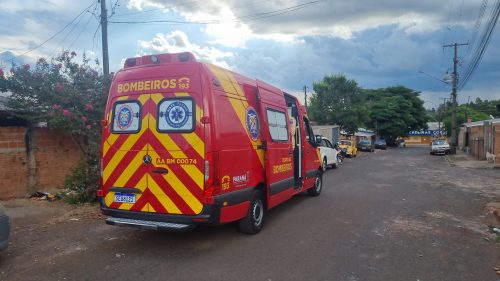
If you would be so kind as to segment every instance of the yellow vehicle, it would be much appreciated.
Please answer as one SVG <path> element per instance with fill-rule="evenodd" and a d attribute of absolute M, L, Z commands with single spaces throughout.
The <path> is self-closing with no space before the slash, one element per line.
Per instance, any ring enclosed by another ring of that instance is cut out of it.
<path fill-rule="evenodd" d="M 357 155 L 357 149 L 353 140 L 340 140 L 339 143 L 339 147 L 341 150 L 345 150 L 345 155 L 348 157 L 356 157 Z"/>

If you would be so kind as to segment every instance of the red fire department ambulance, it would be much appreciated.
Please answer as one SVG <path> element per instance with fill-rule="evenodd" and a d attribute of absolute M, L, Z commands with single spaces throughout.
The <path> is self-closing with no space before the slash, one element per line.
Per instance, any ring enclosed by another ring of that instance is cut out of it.
<path fill-rule="evenodd" d="M 103 122 L 102 149 L 102 187 L 98 192 L 103 214 L 109 216 L 105 222 L 112 225 L 130 225 L 169 230 L 186 230 L 200 224 L 221 224 L 238 221 L 240 230 L 245 233 L 258 233 L 263 227 L 266 211 L 289 199 L 295 194 L 306 191 L 313 196 L 319 195 L 322 189 L 322 172 L 319 154 L 311 126 L 305 111 L 295 97 L 259 80 L 254 80 L 216 66 L 198 62 L 191 53 L 181 53 L 145 56 L 127 59 L 123 69 L 117 72 L 113 80 Z"/>

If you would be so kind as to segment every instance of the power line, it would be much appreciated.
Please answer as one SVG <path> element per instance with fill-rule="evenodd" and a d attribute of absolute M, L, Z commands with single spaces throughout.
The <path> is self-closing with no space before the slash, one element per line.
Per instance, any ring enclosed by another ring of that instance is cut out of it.
<path fill-rule="evenodd" d="M 92 18 L 92 16 L 89 16 L 88 20 L 87 21 L 83 27 L 80 31 L 79 33 L 72 42 L 69 46 L 70 50 L 71 48 L 76 42 L 82 34 L 86 29 Z"/>
<path fill-rule="evenodd" d="M 475 46 L 475 45 L 481 24 L 485 14 L 488 2 L 488 0 L 483 0 L 483 1 L 480 8 L 478 16 L 475 23 L 474 28 L 470 42 L 470 44 L 467 49 L 467 52 L 465 56 L 465 60 L 468 60 L 469 56 L 470 56 L 471 52 Z"/>
<path fill-rule="evenodd" d="M 238 22 L 242 20 L 247 20 L 252 21 L 281 15 L 302 9 L 308 6 L 322 2 L 326 0 L 317 0 L 304 3 L 273 11 L 253 14 L 237 17 L 230 19 L 215 20 L 203 21 L 189 21 L 167 20 L 162 20 L 140 21 L 110 21 L 107 23 L 122 24 L 143 24 L 160 23 L 183 24 L 219 24 L 227 22 Z"/>
<path fill-rule="evenodd" d="M 462 79 L 459 84 L 459 89 L 462 90 L 469 80 L 476 69 L 478 65 L 481 61 L 484 54 L 488 46 L 491 39 L 491 36 L 496 26 L 497 21 L 500 14 L 500 0 L 496 0 L 495 5 L 493 9 L 489 20 L 483 34 L 482 35 L 481 40 L 474 52 L 472 59 L 468 65 L 466 69 Z"/>
<path fill-rule="evenodd" d="M 87 10 L 88 16 L 89 16 L 85 24 L 78 34 L 71 42 L 71 43 L 68 48 L 71 48 L 86 29 L 92 18 L 95 14 L 97 7 L 97 3 L 95 3 L 93 8 L 93 12 L 91 9 Z M 82 16 L 69 32 L 66 35 L 60 43 L 52 50 L 51 57 L 55 57 L 54 56 L 57 50 L 61 47 L 63 47 L 60 49 L 64 49 L 63 45 L 66 40 L 73 32 L 79 24 L 80 22 L 84 17 L 85 16 Z"/>
<path fill-rule="evenodd" d="M 60 30 L 58 31 L 50 37 L 40 44 L 17 56 L 16 57 L 16 58 L 22 56 L 23 56 L 43 46 L 48 42 L 53 39 L 60 34 L 65 30 L 72 24 L 84 13 L 96 3 L 96 1 L 94 0 L 91 5 L 90 5 L 84 9 L 74 18 Z M 13 62 L 14 60 L 14 58 L 13 58 L 7 61 Z"/>

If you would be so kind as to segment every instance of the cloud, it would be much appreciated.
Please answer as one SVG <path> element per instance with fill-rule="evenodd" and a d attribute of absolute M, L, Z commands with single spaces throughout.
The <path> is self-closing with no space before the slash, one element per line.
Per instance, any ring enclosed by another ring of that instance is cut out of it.
<path fill-rule="evenodd" d="M 387 25 L 396 25 L 410 33 L 422 33 L 435 31 L 444 25 L 468 25 L 475 20 L 477 8 L 477 1 L 471 0 L 464 0 L 462 4 L 446 5 L 436 0 L 423 0 L 416 2 L 406 2 L 403 6 L 399 0 L 375 1 L 309 1 L 299 0 L 277 1 L 259 1 L 252 3 L 241 0 L 215 0 L 179 2 L 175 2 L 168 0 L 130 0 L 127 7 L 140 10 L 149 7 L 160 7 L 177 12 L 190 22 L 218 22 L 212 24 L 208 24 L 205 30 L 213 36 L 219 38 L 224 38 L 224 30 L 237 37 L 239 41 L 249 38 L 253 35 L 280 34 L 290 36 L 304 36 L 323 35 L 340 38 L 347 40 L 352 38 L 355 33 Z M 461 16 L 452 20 L 449 16 L 452 10 L 459 10 Z M 219 42 L 229 44 L 234 43 L 230 40 Z"/>
<path fill-rule="evenodd" d="M 172 53 L 188 51 L 194 53 L 197 59 L 227 68 L 231 68 L 229 64 L 224 59 L 235 56 L 233 53 L 223 51 L 214 47 L 202 47 L 196 44 L 190 42 L 187 35 L 184 32 L 176 30 L 168 34 L 158 33 L 153 39 L 148 41 L 143 40 L 139 40 L 139 45 L 144 53 Z"/>

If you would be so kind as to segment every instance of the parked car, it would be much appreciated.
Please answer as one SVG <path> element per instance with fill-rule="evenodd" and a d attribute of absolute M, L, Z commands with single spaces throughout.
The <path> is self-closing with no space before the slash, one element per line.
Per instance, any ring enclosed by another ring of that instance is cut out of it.
<path fill-rule="evenodd" d="M 406 143 L 404 139 L 399 139 L 398 142 L 398 147 L 406 147 Z"/>
<path fill-rule="evenodd" d="M 385 140 L 383 139 L 379 139 L 374 142 L 374 145 L 377 150 L 378 149 L 386 150 L 387 146 L 387 144 Z"/>
<path fill-rule="evenodd" d="M 374 150 L 374 146 L 371 141 L 367 140 L 360 140 L 357 145 L 357 149 L 361 151 L 366 151 L 373 152 Z"/>
<path fill-rule="evenodd" d="M 322 161 L 323 171 L 326 171 L 327 167 L 330 166 L 333 168 L 337 168 L 339 166 L 338 159 L 337 155 L 338 153 L 337 149 L 335 149 L 333 144 L 326 138 L 321 136 L 316 136 L 317 139 L 319 144 L 320 152 Z"/>
<path fill-rule="evenodd" d="M 431 144 L 431 149 L 430 153 L 431 155 L 438 154 L 448 154 L 450 151 L 450 146 L 448 142 L 444 140 L 433 140 Z"/>
<path fill-rule="evenodd" d="M 354 141 L 350 140 L 342 140 L 340 141 L 339 142 L 339 146 L 341 149 L 345 149 L 345 155 L 348 157 L 356 157 L 357 155 L 357 149 L 354 144 Z"/>
<path fill-rule="evenodd" d="M 5 211 L 5 210 L 1 204 L 0 205 L 0 250 L 5 250 L 8 246 L 9 242 L 10 230 L 10 220 Z"/>

